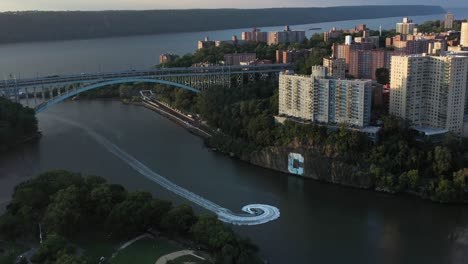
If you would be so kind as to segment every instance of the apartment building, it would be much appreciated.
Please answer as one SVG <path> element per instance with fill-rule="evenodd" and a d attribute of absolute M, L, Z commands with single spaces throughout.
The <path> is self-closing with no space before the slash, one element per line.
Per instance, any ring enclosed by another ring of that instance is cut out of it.
<path fill-rule="evenodd" d="M 402 23 L 397 23 L 396 26 L 396 32 L 402 34 L 406 35 L 410 35 L 414 34 L 416 28 L 416 24 L 413 23 L 413 21 L 406 17 L 404 18 Z"/>
<path fill-rule="evenodd" d="M 445 17 L 444 24 L 444 28 L 447 29 L 452 29 L 453 27 L 454 20 L 454 16 L 453 13 L 449 12 L 448 12 Z"/>
<path fill-rule="evenodd" d="M 305 31 L 298 31 L 292 30 L 288 27 L 290 26 L 285 26 L 285 28 L 283 31 L 269 32 L 268 37 L 268 44 L 270 45 L 274 45 L 282 43 L 301 43 L 304 41 L 305 37 Z"/>
<path fill-rule="evenodd" d="M 345 59 L 341 58 L 342 59 L 332 58 L 324 58 L 323 61 L 323 66 L 327 68 L 327 75 L 335 79 L 345 79 L 346 77 L 346 63 Z"/>
<path fill-rule="evenodd" d="M 280 74 L 279 83 L 279 115 L 294 118 L 301 120 L 329 124 L 344 124 L 348 126 L 361 128 L 369 125 L 371 116 L 372 92 L 372 80 L 341 80 L 331 79 L 327 74 L 327 68 L 322 66 L 313 66 L 311 76 L 293 75 L 286 72 Z"/>
<path fill-rule="evenodd" d="M 460 41 L 460 45 L 463 47 L 468 48 L 468 22 L 462 22 L 461 29 Z"/>
<path fill-rule="evenodd" d="M 299 59 L 303 58 L 307 58 L 311 53 L 311 49 L 301 49 L 297 50 L 293 49 L 295 50 L 277 50 L 276 53 L 276 62 L 279 63 L 294 63 L 298 61 Z"/>
<path fill-rule="evenodd" d="M 249 32 L 242 32 L 241 39 L 245 41 L 256 42 L 262 42 L 267 43 L 268 41 L 268 33 L 266 32 L 261 32 L 261 30 L 255 27 Z"/>
<path fill-rule="evenodd" d="M 241 65 L 242 63 L 246 63 L 257 60 L 256 59 L 256 53 L 235 53 L 231 54 L 225 54 L 224 57 L 224 64 L 227 65 Z"/>
<path fill-rule="evenodd" d="M 416 127 L 443 129 L 461 135 L 463 131 L 463 119 L 467 85 L 468 57 L 456 55 L 438 56 L 416 55 L 392 56 L 391 69 L 390 113 L 394 115 L 408 120 Z"/>

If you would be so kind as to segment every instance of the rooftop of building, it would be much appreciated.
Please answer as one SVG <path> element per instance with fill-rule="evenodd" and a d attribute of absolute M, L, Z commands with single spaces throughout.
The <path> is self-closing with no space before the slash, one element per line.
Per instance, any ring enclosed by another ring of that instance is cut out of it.
<path fill-rule="evenodd" d="M 339 81 L 358 82 L 371 82 L 374 80 L 368 79 L 335 79 L 330 76 L 326 76 L 320 79 L 323 79 Z M 309 75 L 296 74 L 295 75 L 293 71 L 285 71 L 280 73 L 280 74 L 285 75 L 292 76 L 290 77 L 305 78 L 312 78 L 313 76 L 313 74 Z"/>
<path fill-rule="evenodd" d="M 360 129 L 360 131 L 364 133 L 375 134 L 377 134 L 381 129 L 381 127 L 373 126 L 367 126 Z"/>
<path fill-rule="evenodd" d="M 436 128 L 427 126 L 415 126 L 411 128 L 421 133 L 423 133 L 427 136 L 439 135 L 444 134 L 449 132 L 449 130 L 445 129 Z"/>
<path fill-rule="evenodd" d="M 467 57 L 467 56 L 458 52 L 450 53 L 446 52 L 448 53 L 446 53 L 442 55 L 436 55 L 423 53 L 421 54 L 409 54 L 395 55 L 395 57 L 405 57 L 414 58 L 431 57 L 436 57 L 443 58 L 445 57 L 450 58 L 455 58 L 453 57 L 459 58 L 463 58 Z"/>

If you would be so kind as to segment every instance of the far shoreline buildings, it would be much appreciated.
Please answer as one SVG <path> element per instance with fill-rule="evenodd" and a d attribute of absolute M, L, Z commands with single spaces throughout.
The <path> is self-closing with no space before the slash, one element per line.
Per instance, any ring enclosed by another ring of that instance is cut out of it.
<path fill-rule="evenodd" d="M 217 47 L 223 44 L 242 45 L 253 42 L 258 43 L 265 43 L 269 45 L 275 45 L 285 43 L 300 43 L 304 42 L 305 38 L 305 31 L 299 30 L 291 30 L 289 26 L 285 26 L 284 30 L 282 31 L 263 32 L 257 28 L 253 28 L 252 31 L 242 32 L 241 35 L 241 39 L 239 40 L 236 35 L 232 36 L 231 40 L 211 40 L 207 37 L 203 40 L 199 40 L 197 45 L 198 49 L 208 48 L 213 47 Z"/>

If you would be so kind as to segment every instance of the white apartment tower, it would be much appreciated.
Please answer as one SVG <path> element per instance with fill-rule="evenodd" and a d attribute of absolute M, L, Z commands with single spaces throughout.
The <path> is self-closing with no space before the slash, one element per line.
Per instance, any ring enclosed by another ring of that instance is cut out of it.
<path fill-rule="evenodd" d="M 460 45 L 463 47 L 468 47 L 468 22 L 462 22 L 461 28 Z"/>
<path fill-rule="evenodd" d="M 330 124 L 344 124 L 355 127 L 364 127 L 369 125 L 371 114 L 372 92 L 372 80 L 340 80 L 332 79 L 327 76 L 327 68 L 322 66 L 313 66 L 311 76 L 292 75 L 287 72 L 280 74 L 279 85 L 279 114 L 283 116 L 291 117 L 306 121 Z"/>
<path fill-rule="evenodd" d="M 465 99 L 467 85 L 468 57 L 455 55 L 440 56 L 412 55 L 406 55 L 404 56 L 393 56 L 391 63 L 390 113 L 394 115 L 409 120 L 413 126 L 445 129 L 460 135 L 463 130 L 463 122 Z"/>

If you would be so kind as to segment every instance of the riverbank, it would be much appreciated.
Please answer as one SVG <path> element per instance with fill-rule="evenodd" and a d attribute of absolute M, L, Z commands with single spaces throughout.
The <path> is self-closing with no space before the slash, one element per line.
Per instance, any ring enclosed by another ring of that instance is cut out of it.
<path fill-rule="evenodd" d="M 169 119 L 188 130 L 189 132 L 205 139 L 211 138 L 211 131 L 207 129 L 206 125 L 203 125 L 201 121 L 197 119 L 195 119 L 191 116 L 180 111 L 162 102 L 158 101 L 154 99 L 148 100 L 142 100 L 142 105 L 151 110 L 152 110 Z"/>
<path fill-rule="evenodd" d="M 290 121 L 282 125 L 275 124 L 272 117 L 278 111 L 274 84 L 247 84 L 233 89 L 210 89 L 195 97 L 189 95 L 185 97 L 176 91 L 177 97 L 168 90 L 157 91 L 161 97 L 175 105 L 183 105 L 187 111 L 198 114 L 211 125 L 212 137 L 205 139 L 207 145 L 211 148 L 254 165 L 300 177 L 334 184 L 392 194 L 407 193 L 437 202 L 446 203 L 466 203 L 468 198 L 466 181 L 468 170 L 463 167 L 468 161 L 465 157 L 466 144 L 449 136 L 441 143 L 419 142 L 412 136 L 408 125 L 403 120 L 390 116 L 382 116 L 382 127 L 378 142 L 372 142 L 364 134 L 344 128 L 333 131 L 316 124 L 301 124 Z"/>
<path fill-rule="evenodd" d="M 8 152 L 9 151 L 13 150 L 16 148 L 29 143 L 33 143 L 38 141 L 42 137 L 42 133 L 40 130 L 32 135 L 25 137 L 17 141 L 10 146 L 9 146 L 6 148 L 0 149 L 0 154 L 4 154 Z"/>

